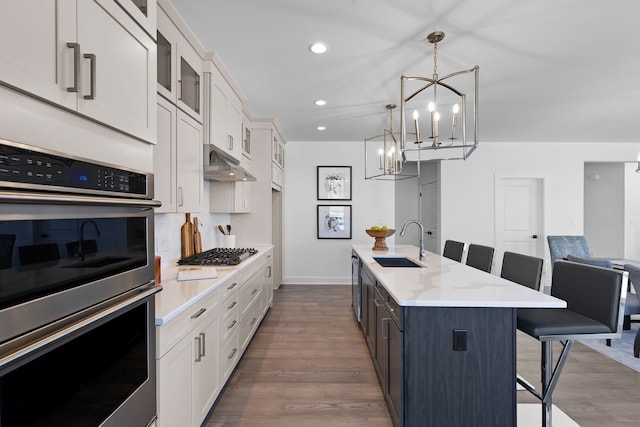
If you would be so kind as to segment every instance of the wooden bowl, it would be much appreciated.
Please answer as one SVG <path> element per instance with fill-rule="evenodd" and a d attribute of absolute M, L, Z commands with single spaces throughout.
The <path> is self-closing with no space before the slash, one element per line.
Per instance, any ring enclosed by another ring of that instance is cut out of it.
<path fill-rule="evenodd" d="M 375 238 L 374 245 L 372 249 L 375 250 L 386 251 L 388 248 L 385 242 L 385 238 L 390 236 L 395 233 L 395 229 L 379 230 L 365 229 L 366 233 L 370 236 Z"/>

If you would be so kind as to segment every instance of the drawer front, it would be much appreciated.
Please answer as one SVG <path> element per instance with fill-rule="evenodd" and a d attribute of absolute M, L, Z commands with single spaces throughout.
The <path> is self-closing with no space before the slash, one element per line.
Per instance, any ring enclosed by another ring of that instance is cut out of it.
<path fill-rule="evenodd" d="M 229 314 L 223 321 L 219 322 L 219 335 L 221 343 L 225 342 L 231 335 L 238 331 L 240 326 L 239 321 L 239 315 L 238 317 L 239 310 L 235 309 L 228 313 Z"/>
<path fill-rule="evenodd" d="M 238 343 L 238 334 L 236 333 L 231 335 L 227 341 L 220 347 L 220 351 L 218 355 L 219 369 L 219 375 L 221 380 L 221 384 L 224 384 L 230 375 L 239 359 L 241 352 Z"/>
<path fill-rule="evenodd" d="M 261 305 L 257 303 L 252 304 L 247 311 L 246 315 L 242 317 L 240 329 L 240 338 L 241 348 L 243 352 L 248 345 L 252 337 L 259 325 L 262 318 L 263 313 L 261 309 Z"/>
<path fill-rule="evenodd" d="M 240 284 L 241 284 L 239 275 L 236 274 L 228 279 L 225 283 L 218 287 L 220 294 L 220 299 L 223 300 L 227 298 L 231 295 L 238 292 L 240 288 Z"/>
<path fill-rule="evenodd" d="M 221 323 L 224 323 L 229 316 L 235 311 L 237 310 L 240 305 L 240 295 L 238 292 L 234 292 L 222 301 L 222 303 L 220 306 L 220 310 L 221 318 L 220 316 Z"/>
<path fill-rule="evenodd" d="M 240 303 L 242 308 L 241 316 L 244 316 L 255 301 L 261 299 L 263 289 L 263 285 L 261 281 L 262 275 L 261 277 L 260 271 L 256 271 L 254 275 L 250 278 L 248 282 L 243 285 L 241 291 Z"/>
<path fill-rule="evenodd" d="M 165 324 L 156 327 L 156 357 L 160 358 L 175 345 L 186 335 L 199 324 L 202 319 L 206 317 L 205 313 L 209 314 L 218 309 L 219 302 L 217 289 L 216 288 L 201 300 L 196 302 Z"/>

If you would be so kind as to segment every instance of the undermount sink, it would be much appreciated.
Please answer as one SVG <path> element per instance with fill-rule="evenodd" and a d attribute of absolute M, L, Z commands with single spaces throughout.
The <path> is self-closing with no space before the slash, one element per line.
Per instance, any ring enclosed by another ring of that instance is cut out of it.
<path fill-rule="evenodd" d="M 422 268 L 423 266 L 418 264 L 407 258 L 403 257 L 373 257 L 374 260 L 383 267 L 415 267 Z"/>
<path fill-rule="evenodd" d="M 66 266 L 64 268 L 95 268 L 102 267 L 119 262 L 124 261 L 131 259 L 130 257 L 106 257 L 100 258 L 95 260 L 83 262 L 78 263 Z"/>

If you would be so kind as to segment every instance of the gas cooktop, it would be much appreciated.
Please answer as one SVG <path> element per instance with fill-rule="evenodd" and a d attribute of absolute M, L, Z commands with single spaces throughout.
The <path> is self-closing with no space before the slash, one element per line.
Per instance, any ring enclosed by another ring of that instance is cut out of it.
<path fill-rule="evenodd" d="M 240 263 L 258 252 L 256 249 L 250 248 L 215 248 L 200 253 L 187 258 L 182 259 L 178 261 L 178 265 L 200 265 L 223 266 L 231 266 L 240 264 Z"/>

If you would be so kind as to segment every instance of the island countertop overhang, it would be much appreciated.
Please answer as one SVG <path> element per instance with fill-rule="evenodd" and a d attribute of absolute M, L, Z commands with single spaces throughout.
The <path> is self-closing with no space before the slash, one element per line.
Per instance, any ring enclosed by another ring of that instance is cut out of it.
<path fill-rule="evenodd" d="M 463 307 L 545 308 L 563 308 L 567 306 L 565 301 L 542 293 L 491 274 L 476 269 L 433 253 L 428 252 L 425 261 L 419 261 L 419 248 L 409 245 L 390 245 L 387 251 L 373 251 L 370 244 L 353 244 L 352 249 L 359 256 L 360 260 L 400 306 Z M 372 257 L 405 257 L 422 266 L 422 268 L 400 267 L 382 267 Z"/>

